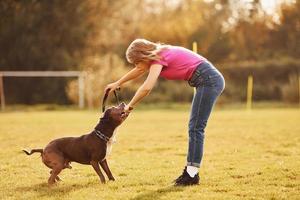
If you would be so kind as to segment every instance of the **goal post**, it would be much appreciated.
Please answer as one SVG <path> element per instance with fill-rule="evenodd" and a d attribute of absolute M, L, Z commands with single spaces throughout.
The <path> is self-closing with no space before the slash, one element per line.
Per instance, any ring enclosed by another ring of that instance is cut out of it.
<path fill-rule="evenodd" d="M 4 110 L 5 108 L 5 101 L 4 90 L 3 79 L 3 75 L 4 74 L 0 73 L 0 96 L 1 106 L 1 110 Z"/>
<path fill-rule="evenodd" d="M 5 108 L 4 78 L 5 77 L 74 77 L 78 79 L 78 104 L 79 108 L 84 108 L 85 104 L 84 99 L 84 88 L 85 88 L 84 84 L 85 72 L 77 71 L 0 71 L 0 91 L 1 109 L 4 110 Z"/>

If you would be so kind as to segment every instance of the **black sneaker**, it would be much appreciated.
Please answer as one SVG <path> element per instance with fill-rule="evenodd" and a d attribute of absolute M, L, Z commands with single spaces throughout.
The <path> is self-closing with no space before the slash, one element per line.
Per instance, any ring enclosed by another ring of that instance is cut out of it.
<path fill-rule="evenodd" d="M 182 186 L 195 185 L 199 184 L 199 180 L 200 180 L 198 172 L 194 177 L 192 177 L 187 173 L 186 166 L 185 169 L 183 171 L 182 175 L 177 178 L 174 182 L 175 182 L 175 186 Z"/>
<path fill-rule="evenodd" d="M 186 165 L 182 173 L 178 178 L 173 181 L 175 183 L 177 183 L 183 176 L 184 175 L 189 174 L 187 172 L 187 168 Z"/>

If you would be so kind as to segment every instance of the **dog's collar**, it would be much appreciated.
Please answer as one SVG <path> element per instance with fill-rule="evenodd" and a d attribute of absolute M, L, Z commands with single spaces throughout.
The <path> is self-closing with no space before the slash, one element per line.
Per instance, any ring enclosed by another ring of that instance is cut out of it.
<path fill-rule="evenodd" d="M 105 141 L 106 142 L 107 142 L 111 139 L 105 135 L 98 130 L 95 129 L 94 131 L 98 138 L 100 138 L 100 139 Z"/>

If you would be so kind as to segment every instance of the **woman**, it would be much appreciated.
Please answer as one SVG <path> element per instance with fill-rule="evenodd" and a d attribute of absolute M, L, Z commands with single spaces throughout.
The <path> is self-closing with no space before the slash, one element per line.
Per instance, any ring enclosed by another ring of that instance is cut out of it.
<path fill-rule="evenodd" d="M 158 44 L 144 39 L 135 39 L 129 46 L 126 52 L 126 57 L 129 63 L 135 64 L 135 67 L 117 81 L 106 86 L 105 91 L 110 90 L 110 92 L 119 87 L 126 82 L 136 78 L 148 71 L 148 76 L 144 83 L 139 88 L 129 103 L 125 108 L 125 112 L 130 112 L 144 97 L 148 95 L 154 86 L 159 76 L 169 80 L 184 80 L 188 82 L 190 86 L 197 88 L 193 98 L 191 112 L 189 122 L 189 139 L 187 160 L 187 164 L 182 173 L 175 181 L 175 185 L 194 185 L 199 183 L 199 177 L 198 173 L 203 154 L 203 149 L 204 131 L 210 114 L 217 98 L 223 90 L 225 85 L 224 79 L 221 73 L 209 62 L 203 57 L 185 48 L 176 46 Z"/>

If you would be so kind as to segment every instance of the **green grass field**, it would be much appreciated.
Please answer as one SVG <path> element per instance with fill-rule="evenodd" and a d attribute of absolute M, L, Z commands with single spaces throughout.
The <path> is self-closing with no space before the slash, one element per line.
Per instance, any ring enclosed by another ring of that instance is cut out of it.
<path fill-rule="evenodd" d="M 275 109 L 257 109 L 250 112 L 238 109 L 230 110 L 215 110 L 212 115 L 206 131 L 205 148 L 205 154 L 200 173 L 201 185 L 190 187 L 173 187 L 171 181 L 181 173 L 185 164 L 187 145 L 187 124 L 189 111 L 184 109 L 147 109 L 134 111 L 124 124 L 119 128 L 117 142 L 113 147 L 112 154 L 108 160 L 116 181 L 102 185 L 91 166 L 72 163 L 73 169 L 66 169 L 59 176 L 64 180 L 54 187 L 48 188 L 47 183 L 49 170 L 41 161 L 39 154 L 35 154 L 29 157 L 21 152 L 21 148 L 28 148 L 43 147 L 52 139 L 65 136 L 79 136 L 93 129 L 100 115 L 93 111 L 46 111 L 12 112 L 0 113 L 0 199 L 28 199 L 32 200 L 51 199 L 130 199 L 134 200 L 151 199 L 250 199 L 300 199 L 300 109 L 285 108 Z"/>

